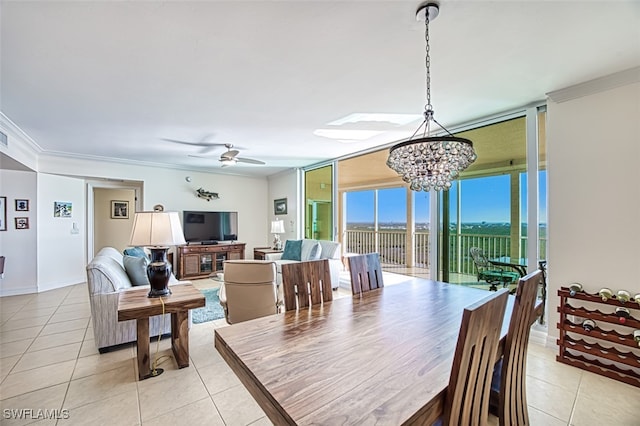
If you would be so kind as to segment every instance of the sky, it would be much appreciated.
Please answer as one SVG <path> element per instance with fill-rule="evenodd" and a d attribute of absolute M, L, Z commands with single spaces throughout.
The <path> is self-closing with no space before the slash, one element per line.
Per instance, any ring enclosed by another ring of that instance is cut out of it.
<path fill-rule="evenodd" d="M 509 175 L 496 176 L 456 181 L 450 191 L 450 198 L 455 209 L 458 188 L 461 184 L 462 192 L 461 204 L 462 206 L 461 223 L 476 223 L 480 222 L 497 223 L 510 222 L 510 190 Z M 395 188 L 379 190 L 379 223 L 406 223 L 406 197 L 404 188 Z M 347 192 L 347 222 L 373 222 L 374 216 L 374 191 Z M 415 192 L 415 222 L 420 223 L 429 222 L 429 192 Z M 541 171 L 539 183 L 540 191 L 540 223 L 546 223 L 547 201 L 547 186 L 546 171 Z M 521 222 L 526 222 L 526 184 L 524 176 L 521 180 L 522 205 L 521 203 Z"/>

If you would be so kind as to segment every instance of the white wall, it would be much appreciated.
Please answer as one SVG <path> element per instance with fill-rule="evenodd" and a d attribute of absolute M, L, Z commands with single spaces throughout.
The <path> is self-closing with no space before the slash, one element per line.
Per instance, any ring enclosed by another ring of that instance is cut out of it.
<path fill-rule="evenodd" d="M 93 193 L 94 253 L 97 253 L 101 248 L 109 246 L 117 249 L 121 252 L 129 246 L 131 232 L 135 215 L 135 190 L 129 189 L 94 188 Z M 128 218 L 111 218 L 111 202 L 115 200 L 129 202 L 129 213 Z"/>
<path fill-rule="evenodd" d="M 38 209 L 36 172 L 5 170 L 0 170 L 0 196 L 6 196 L 7 218 L 7 231 L 0 231 L 0 255 L 4 255 L 6 259 L 4 278 L 0 280 L 0 296 L 30 293 L 37 291 L 37 276 L 35 267 L 37 262 L 37 233 L 38 229 L 37 214 Z M 15 199 L 29 199 L 29 212 L 15 212 Z M 29 229 L 16 230 L 14 217 L 29 217 Z"/>
<path fill-rule="evenodd" d="M 298 183 L 300 170 L 292 169 L 269 177 L 269 191 L 267 213 L 267 233 L 265 236 L 265 246 L 269 246 L 273 244 L 274 235 L 269 233 L 270 229 L 270 222 L 276 219 L 280 219 L 284 221 L 285 231 L 280 237 L 283 242 L 289 239 L 298 239 L 302 238 L 300 229 L 301 223 L 299 207 L 300 202 L 299 195 L 300 192 Z M 274 200 L 283 198 L 287 198 L 287 215 L 275 215 L 274 208 Z"/>
<path fill-rule="evenodd" d="M 83 179 L 73 178 L 42 173 L 38 173 L 37 177 L 38 197 L 38 248 L 37 253 L 38 291 L 44 291 L 86 281 L 85 230 L 86 205 L 85 200 L 85 185 Z M 71 218 L 54 217 L 54 203 L 56 202 L 72 202 L 72 214 Z"/>
<path fill-rule="evenodd" d="M 556 289 L 574 282 L 581 282 L 586 292 L 597 293 L 601 287 L 609 287 L 613 290 L 625 289 L 633 293 L 640 292 L 637 266 L 640 261 L 640 164 L 640 83 L 636 83 L 562 102 L 550 100 L 547 106 L 547 131 L 549 220 L 548 225 L 549 238 L 548 249 L 549 271 L 549 341 L 555 342 L 558 332 L 556 325 L 559 318 L 556 308 L 559 302 Z"/>

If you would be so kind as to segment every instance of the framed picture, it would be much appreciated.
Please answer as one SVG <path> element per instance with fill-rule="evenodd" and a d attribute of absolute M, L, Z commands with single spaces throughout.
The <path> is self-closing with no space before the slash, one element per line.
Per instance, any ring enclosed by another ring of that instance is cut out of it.
<path fill-rule="evenodd" d="M 129 202 L 127 201 L 111 200 L 111 219 L 129 219 Z"/>
<path fill-rule="evenodd" d="M 15 220 L 15 227 L 17 230 L 28 229 L 29 229 L 29 218 L 27 217 L 16 217 Z"/>
<path fill-rule="evenodd" d="M 72 217 L 72 203 L 70 202 L 56 202 L 58 201 L 54 202 L 54 217 L 68 218 Z"/>
<path fill-rule="evenodd" d="M 0 196 L 0 231 L 7 231 L 7 226 L 6 219 L 7 221 L 6 202 L 6 197 L 2 196 L 1 198 Z"/>
<path fill-rule="evenodd" d="M 27 199 L 15 199 L 15 210 L 18 211 L 29 211 L 29 200 Z"/>
<path fill-rule="evenodd" d="M 284 199 L 278 199 L 274 200 L 274 214 L 277 215 L 282 215 L 287 214 L 287 198 L 282 198 Z"/>

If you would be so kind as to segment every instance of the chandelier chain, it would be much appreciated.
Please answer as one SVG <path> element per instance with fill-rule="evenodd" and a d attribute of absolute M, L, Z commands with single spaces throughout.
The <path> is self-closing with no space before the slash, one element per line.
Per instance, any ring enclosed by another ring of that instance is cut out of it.
<path fill-rule="evenodd" d="M 426 72 L 426 96 L 427 102 L 425 105 L 425 113 L 432 111 L 431 99 L 430 86 L 430 79 L 431 81 L 430 72 L 430 51 L 429 40 L 430 42 L 429 33 L 429 8 L 426 9 L 425 24 L 425 28 L 426 54 L 425 58 Z"/>

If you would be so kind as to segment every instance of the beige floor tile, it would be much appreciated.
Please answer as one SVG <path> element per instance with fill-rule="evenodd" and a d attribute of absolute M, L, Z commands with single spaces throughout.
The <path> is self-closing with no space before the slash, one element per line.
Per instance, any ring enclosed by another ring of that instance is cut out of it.
<path fill-rule="evenodd" d="M 212 343 L 204 345 L 195 345 L 197 346 L 190 345 L 190 355 L 191 361 L 198 369 L 206 366 L 214 364 L 218 362 L 224 362 Z"/>
<path fill-rule="evenodd" d="M 217 362 L 215 364 L 204 367 L 198 368 L 198 372 L 207 388 L 208 391 L 211 396 L 242 384 L 240 380 L 226 363 Z"/>
<path fill-rule="evenodd" d="M 5 399 L 31 392 L 69 381 L 71 377 L 76 360 L 72 360 L 52 365 L 15 373 L 12 373 L 7 376 L 0 386 L 0 398 Z"/>
<path fill-rule="evenodd" d="M 25 339 L 11 342 L 0 345 L 0 358 L 3 358 L 23 354 L 29 347 L 35 339 L 29 338 L 30 339 Z"/>
<path fill-rule="evenodd" d="M 543 358 L 530 354 L 527 358 L 527 375 L 557 385 L 573 392 L 577 392 L 582 376 L 582 370 L 558 362 L 547 358 Z"/>
<path fill-rule="evenodd" d="M 64 332 L 69 331 L 81 329 L 86 329 L 88 324 L 88 318 L 83 318 L 85 319 L 80 319 L 61 322 L 51 323 L 51 322 L 44 326 L 40 334 L 42 336 Z"/>
<path fill-rule="evenodd" d="M 250 423 L 250 425 L 248 426 L 273 426 L 273 424 L 266 416 L 259 419 L 254 422 Z"/>
<path fill-rule="evenodd" d="M 94 339 L 86 339 L 86 337 L 82 343 L 82 346 L 80 352 L 79 357 L 83 357 L 88 356 L 99 354 L 99 352 L 95 345 L 95 343 Z"/>
<path fill-rule="evenodd" d="M 81 342 L 83 341 L 85 330 L 79 329 L 80 330 L 75 330 L 42 336 L 37 337 L 29 348 L 29 351 L 36 351 L 48 348 Z"/>
<path fill-rule="evenodd" d="M 48 308 L 30 309 L 23 309 L 13 315 L 12 320 L 15 320 L 36 317 L 49 316 L 53 315 L 57 308 L 55 307 L 46 307 Z"/>
<path fill-rule="evenodd" d="M 0 358 L 0 384 L 9 373 L 10 373 L 17 362 L 18 362 L 22 355 L 15 355 L 10 357 Z"/>
<path fill-rule="evenodd" d="M 80 425 L 137 425 L 140 421 L 137 392 L 134 387 L 130 387 L 130 389 L 109 397 L 104 398 L 78 407 L 68 408 L 69 412 L 69 419 L 57 423 L 63 426 Z M 64 408 L 67 408 L 66 403 Z"/>
<path fill-rule="evenodd" d="M 93 326 L 92 326 L 90 321 L 89 321 L 86 332 L 85 336 L 85 340 L 89 340 L 87 339 L 93 340 L 95 335 L 94 336 L 94 331 Z"/>
<path fill-rule="evenodd" d="M 4 332 L 22 329 L 45 325 L 48 321 L 51 316 L 48 315 L 44 316 L 32 317 L 20 319 L 11 319 L 2 324 L 0 328 L 0 332 Z"/>
<path fill-rule="evenodd" d="M 557 356 L 558 352 L 557 348 L 551 348 L 533 343 L 528 344 L 528 355 L 533 355 L 551 361 L 555 361 Z"/>
<path fill-rule="evenodd" d="M 12 372 L 19 372 L 54 364 L 61 362 L 73 360 L 77 360 L 81 344 L 79 343 L 73 343 L 75 344 L 64 345 L 33 352 L 26 352 L 14 368 Z"/>
<path fill-rule="evenodd" d="M 190 330 L 189 336 L 190 344 L 191 346 L 204 345 L 213 345 L 214 339 L 214 332 L 216 328 L 212 321 L 206 323 L 198 324 L 194 324 Z"/>
<path fill-rule="evenodd" d="M 6 416 L 6 410 L 18 410 L 23 409 L 27 410 L 32 409 L 34 413 L 24 412 L 23 414 L 26 418 L 19 419 L 14 417 L 8 419 L 3 415 L 2 424 L 9 426 L 24 425 L 32 423 L 34 418 L 38 419 L 37 410 L 60 410 L 68 384 L 62 382 L 61 384 L 38 390 L 4 400 L 0 401 L 0 407 Z M 55 424 L 55 420 L 46 423 Z M 63 415 L 59 411 L 58 415 Z"/>
<path fill-rule="evenodd" d="M 152 378 L 141 381 L 138 384 L 141 412 L 141 416 L 143 423 L 150 419 L 201 400 L 208 397 L 206 389 L 195 369 L 190 368 L 180 369 L 179 374 L 174 376 L 171 380 L 156 380 L 159 378 Z"/>
<path fill-rule="evenodd" d="M 136 389 L 136 381 L 137 377 L 134 373 L 134 369 L 132 365 L 127 365 L 122 367 L 97 374 L 77 379 L 71 381 L 64 403 L 65 407 L 71 409 L 91 403 Z"/>
<path fill-rule="evenodd" d="M 177 409 L 165 414 L 143 422 L 143 426 L 172 426 L 180 424 L 195 426 L 224 426 L 225 424 L 212 401 L 208 396 L 206 398 Z"/>
<path fill-rule="evenodd" d="M 258 405 L 248 392 L 243 385 L 239 385 L 225 391 L 216 394 L 212 396 L 214 402 L 226 425 L 247 425 L 265 416 L 264 412 Z"/>
<path fill-rule="evenodd" d="M 59 313 L 57 312 L 50 317 L 49 323 L 55 323 L 74 320 L 79 319 L 84 319 L 88 320 L 90 318 L 91 314 L 89 310 L 83 310 L 79 311 L 76 311 Z"/>
<path fill-rule="evenodd" d="M 0 333 L 0 344 L 2 344 L 25 339 L 30 338 L 36 338 L 45 326 L 36 326 L 34 327 L 24 328 L 22 329 L 9 331 Z"/>
<path fill-rule="evenodd" d="M 527 400 L 529 405 L 563 421 L 568 422 L 572 411 L 576 396 L 576 392 L 573 392 L 559 386 L 545 382 L 530 376 L 527 379 Z"/>
<path fill-rule="evenodd" d="M 566 426 L 567 422 L 556 418 L 546 413 L 535 408 L 530 406 L 528 410 L 529 414 L 530 426 Z"/>
<path fill-rule="evenodd" d="M 79 358 L 76 364 L 72 379 L 76 379 L 124 367 L 133 365 L 136 361 L 133 355 L 131 348 L 123 348 L 123 350 L 119 350 L 102 354 L 93 355 Z"/>
<path fill-rule="evenodd" d="M 83 302 L 78 303 L 62 304 L 56 309 L 55 313 L 60 314 L 64 313 L 79 312 L 90 312 L 90 304 Z"/>

